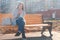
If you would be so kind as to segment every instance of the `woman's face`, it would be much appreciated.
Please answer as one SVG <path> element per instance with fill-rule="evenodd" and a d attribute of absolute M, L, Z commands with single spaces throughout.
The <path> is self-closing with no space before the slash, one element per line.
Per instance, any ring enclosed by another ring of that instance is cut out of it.
<path fill-rule="evenodd" d="M 22 9 L 23 8 L 23 4 L 20 4 L 19 7 L 19 9 Z"/>

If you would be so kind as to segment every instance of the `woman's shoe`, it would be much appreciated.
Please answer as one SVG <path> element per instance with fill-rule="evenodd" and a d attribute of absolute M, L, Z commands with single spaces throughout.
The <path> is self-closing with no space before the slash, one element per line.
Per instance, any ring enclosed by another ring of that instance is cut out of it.
<path fill-rule="evenodd" d="M 18 36 L 22 33 L 18 32 L 14 35 L 17 36 Z"/>
<path fill-rule="evenodd" d="M 52 37 L 54 35 L 52 34 L 49 36 Z"/>

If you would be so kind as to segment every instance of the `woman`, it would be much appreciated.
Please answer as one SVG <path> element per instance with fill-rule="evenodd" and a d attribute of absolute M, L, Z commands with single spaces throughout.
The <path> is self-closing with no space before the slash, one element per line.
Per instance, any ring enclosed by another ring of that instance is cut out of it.
<path fill-rule="evenodd" d="M 24 4 L 21 2 L 20 2 L 13 15 L 14 17 L 15 20 L 16 18 L 16 23 L 18 26 L 18 31 L 15 36 L 19 36 L 22 32 L 22 38 L 26 39 L 24 28 L 25 24 L 24 18 L 23 18 L 25 14 L 24 9 Z"/>

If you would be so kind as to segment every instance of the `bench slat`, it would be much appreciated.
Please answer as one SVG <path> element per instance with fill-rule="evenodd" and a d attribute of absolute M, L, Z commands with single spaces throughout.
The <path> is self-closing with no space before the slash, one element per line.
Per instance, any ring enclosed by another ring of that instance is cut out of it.
<path fill-rule="evenodd" d="M 48 24 L 31 24 L 29 25 L 24 25 L 27 26 L 48 26 Z"/>

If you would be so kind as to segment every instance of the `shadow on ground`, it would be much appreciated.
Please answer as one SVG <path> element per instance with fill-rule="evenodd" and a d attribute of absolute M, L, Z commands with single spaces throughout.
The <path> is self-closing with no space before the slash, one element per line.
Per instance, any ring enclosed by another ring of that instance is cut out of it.
<path fill-rule="evenodd" d="M 28 37 L 27 40 L 52 40 L 52 37 L 42 36 L 40 37 Z M 16 39 L 2 39 L 5 40 L 22 40 L 22 38 L 18 38 Z"/>

